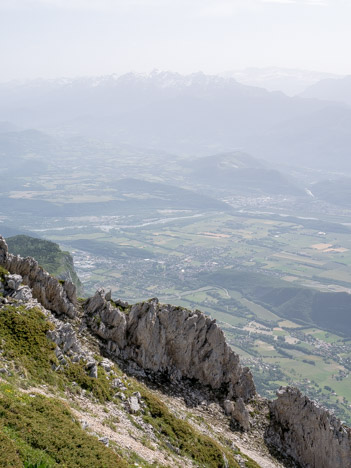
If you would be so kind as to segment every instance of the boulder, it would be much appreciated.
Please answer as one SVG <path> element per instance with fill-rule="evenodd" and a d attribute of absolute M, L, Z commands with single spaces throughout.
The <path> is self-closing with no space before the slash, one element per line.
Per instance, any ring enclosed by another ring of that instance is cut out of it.
<path fill-rule="evenodd" d="M 27 286 L 22 286 L 18 288 L 11 296 L 13 298 L 23 302 L 27 302 L 33 299 L 32 293 L 31 289 Z"/>
<path fill-rule="evenodd" d="M 230 416 L 234 420 L 235 424 L 239 426 L 240 429 L 247 431 L 250 429 L 250 418 L 249 413 L 246 407 L 242 398 L 238 398 L 235 402 L 229 400 L 225 400 L 223 405 L 226 415 Z"/>
<path fill-rule="evenodd" d="M 232 414 L 233 419 L 239 424 L 240 428 L 244 430 L 244 431 L 248 431 L 250 428 L 250 418 L 249 413 L 246 407 L 242 398 L 238 398 L 235 403 L 234 406 L 234 410 Z"/>
<path fill-rule="evenodd" d="M 130 413 L 134 414 L 140 411 L 141 409 L 137 396 L 132 396 L 128 398 L 128 405 Z"/>
<path fill-rule="evenodd" d="M 17 291 L 19 288 L 23 280 L 21 275 L 15 274 L 10 274 L 9 276 L 8 274 L 6 278 L 7 282 L 7 288 L 11 290 Z"/>

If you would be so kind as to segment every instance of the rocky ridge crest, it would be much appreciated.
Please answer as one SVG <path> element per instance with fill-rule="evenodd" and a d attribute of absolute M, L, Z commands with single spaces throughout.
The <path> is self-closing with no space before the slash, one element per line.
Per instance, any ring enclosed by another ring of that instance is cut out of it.
<path fill-rule="evenodd" d="M 144 370 L 165 374 L 174 382 L 179 381 L 183 378 L 194 379 L 216 391 L 221 391 L 225 399 L 234 399 L 241 398 L 245 401 L 249 401 L 256 393 L 252 375 L 248 368 L 242 368 L 239 362 L 239 357 L 227 344 L 223 333 L 214 320 L 207 317 L 200 311 L 191 311 L 178 307 L 162 304 L 156 299 L 133 305 L 127 314 L 105 298 L 104 290 L 101 289 L 85 303 L 84 309 L 89 318 L 89 322 L 92 330 L 107 342 L 107 349 L 110 354 L 126 361 L 131 360 Z"/>

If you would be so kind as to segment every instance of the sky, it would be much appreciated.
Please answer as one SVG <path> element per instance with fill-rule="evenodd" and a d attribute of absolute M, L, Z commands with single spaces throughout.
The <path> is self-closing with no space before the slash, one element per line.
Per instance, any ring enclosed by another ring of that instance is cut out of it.
<path fill-rule="evenodd" d="M 212 74 L 249 67 L 265 67 L 272 66 L 322 71 L 340 74 L 351 74 L 351 63 L 349 52 L 351 41 L 351 0 L 0 0 L 0 81 L 41 77 L 46 78 L 120 74 L 131 71 L 148 72 L 154 69 L 169 70 L 185 73 L 201 71 Z"/>

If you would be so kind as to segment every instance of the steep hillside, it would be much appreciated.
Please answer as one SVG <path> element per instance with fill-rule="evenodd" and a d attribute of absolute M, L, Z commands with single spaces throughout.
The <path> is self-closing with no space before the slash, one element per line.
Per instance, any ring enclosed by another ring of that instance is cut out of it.
<path fill-rule="evenodd" d="M 342 78 L 330 78 L 321 80 L 314 84 L 309 87 L 303 92 L 299 95 L 305 98 L 320 99 L 339 102 L 344 103 L 351 106 L 351 76 L 346 76 Z"/>
<path fill-rule="evenodd" d="M 340 178 L 333 180 L 326 180 L 316 183 L 311 186 L 311 190 L 314 195 L 319 198 L 330 203 L 344 207 L 351 208 L 351 178 Z"/>
<path fill-rule="evenodd" d="M 7 455 L 2 465 L 8 467 L 37 466 L 48 468 L 56 466 L 79 467 L 174 467 L 238 468 L 242 466 L 254 468 L 260 466 L 239 450 L 243 443 L 232 444 L 229 425 L 234 409 L 234 401 L 226 416 L 222 408 L 223 400 L 211 390 L 212 374 L 208 368 L 208 387 L 196 384 L 196 379 L 183 378 L 174 366 L 172 379 L 168 379 L 162 369 L 147 370 L 137 365 L 133 352 L 132 323 L 128 334 L 130 339 L 128 360 L 124 360 L 115 353 L 113 358 L 106 348 L 109 340 L 98 338 L 109 332 L 112 340 L 117 338 L 121 331 L 113 329 L 117 315 L 125 321 L 153 305 L 147 303 L 136 305 L 133 312 L 126 304 L 119 305 L 99 294 L 90 300 L 78 304 L 73 294 L 69 299 L 60 283 L 48 279 L 41 268 L 31 268 L 31 278 L 23 277 L 24 282 L 32 286 L 23 285 L 21 275 L 9 273 L 1 266 L 0 287 L 0 337 L 3 351 L 0 357 L 0 450 Z M 61 300 L 73 300 L 74 313 L 71 308 L 68 317 L 62 308 L 59 320 L 31 295 L 42 299 L 42 291 L 49 298 L 55 289 L 57 297 L 56 311 Z M 12 271 L 25 271 L 27 264 L 34 267 L 31 259 L 19 260 L 7 253 L 5 244 L 1 238 L 0 264 L 5 265 Z M 209 340 L 203 363 L 193 364 L 193 371 L 206 371 L 206 361 L 211 362 L 211 330 L 206 331 L 206 319 L 202 331 Z M 266 458 L 269 467 L 278 466 L 261 443 L 254 450 L 251 442 L 249 453 L 258 459 Z M 250 415 L 243 404 L 236 409 L 235 417 L 244 422 Z M 237 356 L 228 352 L 238 363 L 230 376 L 239 376 L 242 371 Z M 247 386 L 247 397 L 255 397 L 254 387 Z M 252 405 L 261 405 L 266 414 L 268 410 L 266 404 L 252 401 Z M 226 346 L 221 332 L 216 340 Z M 185 326 L 184 340 L 190 331 Z M 245 379 L 251 379 L 246 370 Z"/>
<path fill-rule="evenodd" d="M 75 271 L 72 257 L 70 253 L 61 250 L 58 244 L 53 242 L 37 238 L 30 237 L 25 235 L 19 235 L 12 237 L 8 237 L 6 240 L 10 250 L 14 254 L 23 257 L 32 257 L 49 273 L 61 280 L 73 282 L 78 290 L 82 292 L 82 285 Z"/>
<path fill-rule="evenodd" d="M 60 283 L 43 270 L 33 259 L 16 257 L 9 253 L 4 239 L 0 237 L 0 447 L 3 467 L 127 467 L 276 468 L 287 467 L 320 468 L 320 459 L 325 468 L 345 468 L 345 462 L 351 458 L 351 430 L 326 411 L 304 397 L 295 389 L 280 389 L 277 400 L 269 404 L 256 393 L 250 370 L 240 365 L 239 356 L 227 345 L 223 333 L 216 323 L 202 313 L 159 303 L 156 298 L 132 306 L 100 290 L 90 299 L 77 301 L 73 284 Z M 296 413 L 309 423 L 308 438 L 296 421 Z"/>
<path fill-rule="evenodd" d="M 209 187 L 240 194 L 275 194 L 296 195 L 305 196 L 304 192 L 293 179 L 281 173 L 268 163 L 241 152 L 230 152 L 206 157 L 198 158 L 194 160 L 182 162 L 185 168 L 189 172 L 188 178 L 195 183 L 209 186 Z"/>
<path fill-rule="evenodd" d="M 211 273 L 205 273 L 199 276 L 199 283 L 212 284 L 242 292 L 245 296 L 264 306 L 279 316 L 308 325 L 314 325 L 320 328 L 342 334 L 347 337 L 351 337 L 351 324 L 350 320 L 351 302 L 351 295 L 345 292 L 322 292 L 314 289 L 292 284 L 273 276 L 249 271 L 233 270 L 227 269 L 221 272 Z"/>

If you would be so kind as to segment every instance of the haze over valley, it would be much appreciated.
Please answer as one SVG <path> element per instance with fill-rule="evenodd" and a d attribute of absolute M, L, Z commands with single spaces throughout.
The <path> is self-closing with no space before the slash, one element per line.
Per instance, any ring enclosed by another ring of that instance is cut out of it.
<path fill-rule="evenodd" d="M 95 1 L 18 0 L 0 5 L 0 32 L 2 68 L 0 75 L 0 322 L 0 397 L 10 385 L 29 393 L 35 385 L 46 395 L 69 399 L 71 408 L 87 402 L 77 421 L 97 441 L 97 460 L 103 443 L 122 462 L 111 466 L 239 468 L 298 466 L 320 468 L 291 450 L 271 451 L 270 438 L 277 444 L 279 400 L 275 400 L 279 386 L 293 386 L 351 426 L 351 69 L 347 61 L 351 6 L 341 0 L 290 0 L 161 2 L 157 0 Z M 33 343 L 55 360 L 44 364 L 49 381 L 34 380 L 31 363 L 15 361 L 20 354 L 6 331 L 22 313 L 27 327 L 29 306 L 18 295 L 36 303 L 52 325 L 43 325 L 37 316 L 45 344 Z M 51 468 L 67 461 L 40 455 L 21 441 L 16 450 L 20 466 Z M 0 443 L 6 435 L 11 446 L 20 440 L 9 422 L 3 432 L 0 420 Z M 95 410 L 101 413 L 103 432 L 89 426 Z M 201 455 L 210 439 L 217 455 Z M 3 341 L 9 345 L 16 366 L 10 366 Z M 201 436 L 192 436 L 188 420 L 198 429 Z M 74 343 L 68 352 L 62 334 Z M 211 367 L 216 356 L 220 363 L 218 373 Z M 47 345 L 47 336 L 54 336 L 56 345 Z M 218 430 L 209 425 L 211 418 L 219 423 Z M 323 415 L 321 426 L 331 428 Z M 350 430 L 334 429 L 338 436 Z M 249 446 L 255 438 L 263 445 Z M 151 321 L 162 336 L 158 340 Z M 297 401 L 295 389 L 287 392 Z M 188 356 L 180 360 L 179 349 Z"/>
<path fill-rule="evenodd" d="M 186 76 L 169 72 L 154 72 L 149 75 L 133 74 L 72 80 L 45 80 L 0 86 L 3 101 L 0 139 L 2 156 L 1 231 L 4 236 L 23 234 L 55 241 L 71 252 L 86 294 L 93 294 L 98 287 L 109 288 L 122 299 L 133 302 L 156 296 L 162 301 L 203 310 L 220 322 L 233 346 L 253 369 L 261 394 L 272 397 L 279 382 L 295 384 L 333 409 L 345 419 L 351 418 L 348 381 L 351 363 L 351 332 L 349 314 L 351 302 L 350 212 L 351 208 L 350 129 L 351 108 L 345 103 L 314 98 L 292 97 L 239 83 L 233 79 L 199 73 Z"/>

